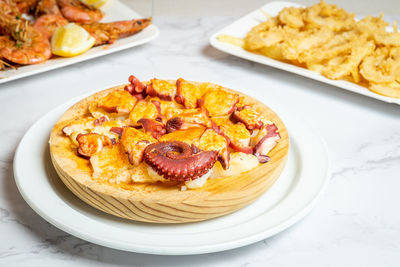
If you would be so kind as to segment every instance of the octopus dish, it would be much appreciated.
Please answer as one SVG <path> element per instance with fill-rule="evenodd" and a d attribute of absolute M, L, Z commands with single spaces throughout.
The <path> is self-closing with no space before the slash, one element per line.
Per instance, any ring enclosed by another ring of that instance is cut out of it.
<path fill-rule="evenodd" d="M 181 223 L 205 220 L 231 213 L 249 204 L 266 192 L 279 176 L 285 164 L 289 145 L 289 141 L 285 125 L 273 111 L 253 98 L 215 84 L 204 82 L 191 82 L 180 78 L 176 81 L 153 79 L 147 82 L 142 82 L 130 75 L 128 84 L 101 91 L 82 100 L 71 107 L 60 118 L 52 130 L 49 143 L 52 162 L 62 181 L 77 196 L 90 205 L 107 213 L 132 220 L 159 223 Z"/>

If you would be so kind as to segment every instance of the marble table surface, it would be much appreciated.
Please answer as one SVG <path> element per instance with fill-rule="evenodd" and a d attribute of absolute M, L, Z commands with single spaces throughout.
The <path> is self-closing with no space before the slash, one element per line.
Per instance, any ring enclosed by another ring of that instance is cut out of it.
<path fill-rule="evenodd" d="M 0 137 L 0 242 L 0 266 L 145 266 L 282 266 L 400 266 L 400 106 L 385 103 L 265 66 L 249 62 L 220 52 L 209 46 L 208 37 L 216 30 L 233 21 L 235 17 L 210 16 L 206 17 L 175 17 L 161 16 L 154 20 L 161 30 L 160 37 L 149 44 L 42 74 L 0 85 L 1 124 Z M 131 73 L 143 79 L 155 77 L 175 79 L 181 77 L 190 80 L 211 81 L 242 90 L 250 95 L 267 94 L 269 98 L 268 103 L 272 108 L 294 113 L 311 124 L 325 138 L 330 154 L 333 171 L 330 184 L 313 211 L 296 225 L 273 237 L 245 247 L 223 252 L 192 256 L 160 256 L 129 253 L 103 247 L 81 240 L 56 228 L 44 220 L 27 205 L 17 190 L 12 169 L 14 152 L 25 131 L 42 116 L 65 101 L 78 95 L 125 82 Z"/>

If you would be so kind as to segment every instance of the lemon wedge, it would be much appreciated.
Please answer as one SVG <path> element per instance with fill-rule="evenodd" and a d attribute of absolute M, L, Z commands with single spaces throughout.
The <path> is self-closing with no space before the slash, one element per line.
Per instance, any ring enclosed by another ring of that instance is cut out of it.
<path fill-rule="evenodd" d="M 88 5 L 94 6 L 95 8 L 99 8 L 106 4 L 109 1 L 107 0 L 80 0 L 84 3 Z"/>
<path fill-rule="evenodd" d="M 81 54 L 89 50 L 94 44 L 95 40 L 85 29 L 78 25 L 74 23 L 70 23 L 66 25 L 57 28 L 54 33 L 51 41 L 52 53 L 59 56 L 68 57 L 76 56 Z"/>

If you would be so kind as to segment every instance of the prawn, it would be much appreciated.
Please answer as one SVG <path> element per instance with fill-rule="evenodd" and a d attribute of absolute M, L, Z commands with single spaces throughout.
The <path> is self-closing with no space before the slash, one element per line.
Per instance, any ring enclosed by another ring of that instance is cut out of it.
<path fill-rule="evenodd" d="M 124 21 L 120 21 L 107 23 L 103 23 L 95 22 L 87 24 L 78 24 L 82 27 L 87 31 L 88 31 L 91 36 L 95 38 L 95 46 L 106 44 L 111 44 L 116 40 L 120 38 L 129 36 L 141 31 L 148 26 L 151 22 L 151 18 L 147 18 L 143 19 L 136 19 Z"/>
<path fill-rule="evenodd" d="M 61 12 L 57 4 L 57 0 L 39 0 L 39 1 L 37 4 L 35 11 L 35 16 L 38 17 L 45 15 L 51 14 L 52 15 L 57 15 L 62 16 Z"/>
<path fill-rule="evenodd" d="M 33 11 L 34 11 L 35 8 L 37 4 L 38 0 L 13 0 L 21 13 L 25 13 L 27 14 Z"/>
<path fill-rule="evenodd" d="M 43 15 L 36 19 L 33 25 L 33 27 L 37 30 L 42 33 L 43 36 L 49 40 L 51 40 L 52 37 L 54 32 L 57 28 L 57 27 L 64 26 L 68 24 L 68 21 L 63 17 L 59 15 L 53 14 L 46 14 L 48 15 Z"/>
<path fill-rule="evenodd" d="M 52 55 L 49 41 L 38 31 L 30 25 L 28 21 L 20 18 L 18 13 L 17 17 L 10 10 L 13 10 L 12 6 L 8 5 L 5 1 L 0 1 L 0 27 L 5 35 L 1 37 L 0 52 L 0 58 L 8 60 L 10 62 L 23 65 L 40 63 L 47 60 Z"/>
<path fill-rule="evenodd" d="M 19 10 L 16 4 L 13 2 L 9 0 L 0 0 L 0 13 L 1 17 L 0 18 L 0 24 L 1 22 L 1 21 L 5 21 L 7 20 L 6 17 L 4 18 L 1 16 L 6 16 L 17 17 L 21 15 Z M 2 27 L 0 27 L 1 30 Z M 1 26 L 1 23 L 0 25 Z"/>
<path fill-rule="evenodd" d="M 68 21 L 75 22 L 85 23 L 96 22 L 102 19 L 104 15 L 102 11 L 94 7 L 85 4 L 78 0 L 57 0 L 58 5 L 61 9 L 62 14 Z"/>
<path fill-rule="evenodd" d="M 151 23 L 151 19 L 135 19 L 133 20 L 121 21 L 106 23 L 92 22 L 94 23 L 86 23 L 78 24 L 86 30 L 91 36 L 95 38 L 95 46 L 106 44 L 111 44 L 116 40 L 120 38 L 132 35 L 144 29 Z M 50 40 L 54 32 L 57 27 L 67 25 L 68 21 L 61 16 L 57 15 L 52 15 L 44 15 L 38 18 L 32 26 L 41 32 L 44 36 Z"/>
<path fill-rule="evenodd" d="M 3 70 L 7 68 L 5 67 L 9 67 L 15 69 L 15 67 L 11 64 L 4 60 L 3 61 L 0 55 L 0 70 Z M 0 36 L 0 52 L 2 48 L 8 44 L 8 41 L 7 36 Z"/>
<path fill-rule="evenodd" d="M 20 42 L 15 40 L 8 36 L 3 36 L 3 40 L 0 51 L 0 57 L 4 58 L 11 62 L 24 65 L 31 64 L 35 64 L 43 62 L 50 58 L 52 54 L 49 41 L 41 35 L 42 34 L 31 27 L 27 29 L 27 38 L 24 42 Z"/>

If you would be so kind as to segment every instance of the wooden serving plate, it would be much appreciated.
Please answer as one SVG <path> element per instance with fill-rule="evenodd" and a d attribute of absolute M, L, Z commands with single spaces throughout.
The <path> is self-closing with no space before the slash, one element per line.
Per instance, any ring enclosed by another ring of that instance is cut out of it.
<path fill-rule="evenodd" d="M 164 184 L 160 182 L 152 184 L 123 184 L 117 185 L 93 179 L 91 175 L 92 171 L 89 161 L 77 156 L 76 149 L 71 143 L 69 138 L 62 133 L 62 128 L 70 121 L 78 117 L 88 115 L 87 107 L 89 103 L 102 97 L 114 90 L 121 90 L 126 85 L 122 85 L 99 92 L 77 103 L 64 113 L 53 128 L 50 138 L 50 151 L 52 162 L 59 176 L 65 185 L 79 198 L 95 208 L 116 216 L 137 221 L 157 223 L 182 223 L 206 220 L 231 213 L 251 203 L 268 190 L 279 177 L 285 165 L 289 147 L 289 140 L 287 130 L 280 118 L 270 109 L 260 102 L 239 92 L 224 88 L 245 97 L 247 102 L 254 104 L 254 108 L 264 115 L 278 127 L 281 137 L 276 147 L 269 152 L 270 161 L 238 176 L 218 179 L 209 179 L 204 186 L 200 188 L 183 191 L 175 184 Z"/>

